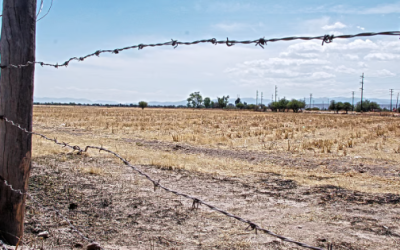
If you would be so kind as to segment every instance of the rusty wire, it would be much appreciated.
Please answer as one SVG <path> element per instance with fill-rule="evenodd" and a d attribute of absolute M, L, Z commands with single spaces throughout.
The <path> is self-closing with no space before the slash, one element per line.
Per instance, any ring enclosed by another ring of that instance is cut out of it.
<path fill-rule="evenodd" d="M 218 208 L 196 197 L 183 193 L 177 191 L 164 186 L 160 184 L 160 180 L 157 181 L 151 178 L 149 175 L 130 163 L 130 162 L 118 154 L 101 146 L 102 147 L 94 146 L 86 146 L 84 150 L 80 147 L 76 145 L 71 145 L 68 143 L 63 142 L 59 142 L 56 138 L 52 139 L 42 134 L 30 131 L 24 128 L 3 116 L 0 116 L 0 120 L 1 119 L 27 133 L 39 136 L 45 139 L 53 142 L 64 147 L 68 147 L 74 151 L 78 151 L 78 155 L 88 151 L 88 149 L 95 149 L 100 151 L 98 152 L 104 151 L 108 153 L 113 155 L 119 159 L 126 165 L 150 181 L 154 186 L 154 188 L 158 187 L 170 193 L 189 199 L 193 201 L 192 209 L 197 209 L 200 205 L 204 205 L 211 209 L 228 217 L 235 219 L 248 225 L 247 230 L 255 230 L 256 234 L 259 230 L 260 231 L 272 236 L 278 238 L 283 241 L 295 244 L 301 247 L 310 249 L 319 250 L 323 250 L 322 248 L 311 246 L 305 243 L 293 240 L 281 235 L 279 235 L 267 229 L 262 228 L 257 224 L 249 220 L 240 217 Z"/>
<path fill-rule="evenodd" d="M 341 38 L 342 39 L 346 39 L 358 37 L 367 37 L 380 35 L 393 36 L 400 36 L 400 31 L 387 31 L 385 32 L 368 32 L 351 35 L 327 35 L 311 37 L 302 36 L 302 37 L 293 36 L 291 37 L 277 38 L 273 38 L 269 39 L 261 38 L 254 40 L 247 40 L 243 41 L 231 40 L 230 41 L 228 37 L 226 40 L 218 40 L 214 38 L 210 39 L 206 39 L 189 42 L 182 42 L 172 39 L 168 42 L 151 44 L 141 44 L 120 48 L 108 50 L 98 50 L 92 53 L 85 56 L 79 57 L 73 57 L 61 64 L 53 64 L 42 62 L 33 62 L 29 61 L 25 64 L 16 64 L 0 65 L 0 68 L 19 68 L 26 67 L 31 65 L 36 64 L 43 66 L 49 66 L 57 68 L 62 67 L 67 67 L 71 61 L 83 61 L 87 58 L 95 56 L 98 56 L 103 53 L 108 53 L 117 54 L 122 51 L 127 50 L 133 49 L 137 49 L 141 50 L 147 47 L 151 47 L 172 46 L 176 48 L 180 45 L 194 45 L 204 43 L 210 43 L 215 45 L 220 44 L 225 44 L 230 47 L 236 44 L 255 44 L 255 46 L 259 46 L 262 48 L 267 45 L 268 42 L 289 41 L 300 40 L 321 40 L 323 45 L 326 43 L 331 43 L 335 39 Z"/>
<path fill-rule="evenodd" d="M 8 183 L 6 179 L 1 176 L 0 177 L 0 181 L 1 181 L 12 191 L 23 196 L 25 195 L 27 197 L 39 207 L 44 210 L 47 211 L 52 210 L 58 216 L 66 221 L 74 232 L 78 233 L 83 239 L 89 242 L 94 242 L 94 240 L 92 240 L 87 237 L 82 233 L 80 232 L 78 228 L 71 223 L 69 219 L 62 214 L 59 210 L 54 207 L 52 208 L 47 208 L 44 206 L 31 195 L 27 192 L 25 192 L 19 189 L 14 189 L 12 185 Z M 2 243 L 1 241 L 0 244 Z"/>

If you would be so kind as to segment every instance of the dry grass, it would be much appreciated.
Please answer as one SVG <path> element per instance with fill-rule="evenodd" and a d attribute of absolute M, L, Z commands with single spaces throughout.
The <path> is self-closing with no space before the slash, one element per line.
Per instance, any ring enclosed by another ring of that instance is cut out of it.
<path fill-rule="evenodd" d="M 251 220 L 272 231 L 315 246 L 326 248 L 331 241 L 335 249 L 397 249 L 400 232 L 398 227 L 400 194 L 400 128 L 397 118 L 323 114 L 311 114 L 236 112 L 227 112 L 219 110 L 184 110 L 154 109 L 36 106 L 34 110 L 34 130 L 74 145 L 101 145 L 118 153 L 166 186 L 203 199 L 225 210 Z M 87 235 L 94 237 L 107 249 L 302 249 L 291 244 L 279 241 L 275 238 L 244 230 L 245 224 L 229 219 L 202 206 L 197 210 L 191 210 L 191 201 L 154 189 L 153 185 L 130 170 L 113 156 L 93 150 L 79 156 L 48 141 L 33 136 L 34 160 L 29 192 L 47 207 L 56 207 Z M 73 249 L 87 244 L 70 230 L 64 221 L 28 201 L 25 223 L 24 246 L 30 249 Z M 44 241 L 36 234 L 44 230 L 50 231 L 50 237 Z M 76 209 L 69 209 L 72 203 L 77 205 Z"/>
<path fill-rule="evenodd" d="M 399 146 L 400 125 L 397 118 L 389 117 L 370 117 L 343 115 L 327 115 L 279 113 L 229 112 L 218 110 L 187 110 L 115 108 L 73 107 L 59 107 L 39 106 L 34 109 L 34 127 L 36 131 L 46 133 L 63 141 L 76 143 L 80 145 L 102 145 L 118 152 L 135 164 L 152 165 L 168 169 L 181 169 L 218 175 L 237 176 L 248 175 L 264 171 L 276 173 L 287 179 L 292 179 L 303 185 L 334 185 L 352 190 L 375 193 L 400 193 L 399 177 L 389 177 L 355 171 L 339 172 L 330 171 L 324 164 L 308 169 L 295 161 L 306 159 L 321 160 L 329 159 L 344 160 L 343 164 L 355 163 L 366 164 L 387 161 L 399 166 L 400 161 Z M 183 154 L 179 152 L 154 150 L 143 146 L 141 142 L 131 143 L 128 139 L 139 139 L 184 143 L 205 148 L 218 148 L 223 149 L 266 152 L 270 154 L 285 155 L 293 158 L 293 165 L 283 165 L 269 160 L 254 162 L 231 158 L 217 158 L 213 156 L 193 154 Z M 34 156 L 41 156 L 60 152 L 60 147 L 36 138 Z M 83 171 L 101 174 L 96 168 Z M 99 153 L 89 152 L 94 156 Z"/>

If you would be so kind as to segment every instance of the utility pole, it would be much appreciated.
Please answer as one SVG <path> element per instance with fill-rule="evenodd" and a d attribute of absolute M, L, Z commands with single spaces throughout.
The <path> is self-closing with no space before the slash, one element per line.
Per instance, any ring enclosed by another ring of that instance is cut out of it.
<path fill-rule="evenodd" d="M 260 103 L 262 106 L 263 98 L 263 92 L 261 92 L 261 103 Z"/>
<path fill-rule="evenodd" d="M 393 111 L 392 106 L 392 102 L 393 90 L 395 89 L 389 89 L 390 91 L 390 111 L 392 112 Z"/>
<path fill-rule="evenodd" d="M 256 105 L 258 105 L 258 89 L 256 92 Z"/>
<path fill-rule="evenodd" d="M 272 103 L 274 99 L 273 96 L 275 95 L 272 94 L 271 100 L 271 104 Z"/>
<path fill-rule="evenodd" d="M 275 84 L 275 103 L 277 100 L 277 94 L 278 92 L 277 87 Z"/>
<path fill-rule="evenodd" d="M 312 108 L 311 101 L 312 97 L 312 93 L 310 93 L 310 108 Z"/>
<path fill-rule="evenodd" d="M 354 96 L 355 92 L 353 90 L 352 92 L 352 111 L 354 111 Z"/>
<path fill-rule="evenodd" d="M 399 96 L 399 92 L 397 95 L 396 109 L 397 112 L 398 110 L 398 106 Z"/>
<path fill-rule="evenodd" d="M 324 99 L 323 101 L 322 105 L 323 103 L 322 110 L 324 110 Z"/>
<path fill-rule="evenodd" d="M 363 89 L 364 79 L 364 73 L 362 73 L 361 80 L 361 86 L 362 84 L 361 91 L 361 100 L 360 104 L 361 108 L 361 113 L 363 110 L 363 105 L 362 107 L 363 99 L 363 93 L 364 87 Z"/>
<path fill-rule="evenodd" d="M 34 64 L 21 68 L 10 68 L 6 67 L 1 69 L 0 90 L 0 201 L 0 239 L 11 245 L 16 245 L 23 236 L 25 207 L 26 196 L 13 191 L 5 184 L 4 180 L 15 189 L 26 192 L 28 188 L 28 183 L 31 167 L 31 155 L 32 143 L 31 134 L 26 133 L 6 122 L 2 117 L 12 120 L 32 132 L 33 89 L 34 85 Z M 37 0 L 3 0 L 1 40 L 0 45 L 1 65 L 5 66 L 11 64 L 25 64 L 29 61 L 35 62 L 36 12 Z"/>

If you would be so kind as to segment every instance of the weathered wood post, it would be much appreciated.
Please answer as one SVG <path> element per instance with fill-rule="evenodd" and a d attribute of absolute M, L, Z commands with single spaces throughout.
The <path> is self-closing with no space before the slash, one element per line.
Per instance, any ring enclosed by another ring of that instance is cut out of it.
<path fill-rule="evenodd" d="M 35 61 L 36 12 L 37 0 L 3 0 L 3 11 L 1 37 L 1 65 L 17 64 L 25 64 L 29 61 Z M 0 92 L 0 114 L 18 123 L 29 130 L 32 129 L 33 93 L 34 82 L 34 65 L 21 68 L 5 68 L 1 69 Z M 4 178 L 10 184 L 16 189 L 26 191 L 28 186 L 28 182 L 31 166 L 31 136 L 5 122 L 4 120 L 0 120 L 0 176 Z M 0 239 L 10 244 L 15 245 L 23 234 L 24 226 L 25 198 L 19 194 L 12 191 L 0 180 Z"/>

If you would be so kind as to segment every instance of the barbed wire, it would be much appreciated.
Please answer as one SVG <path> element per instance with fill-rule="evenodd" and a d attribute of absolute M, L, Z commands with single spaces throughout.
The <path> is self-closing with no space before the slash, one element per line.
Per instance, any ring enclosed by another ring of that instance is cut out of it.
<path fill-rule="evenodd" d="M 45 14 L 40 18 L 35 22 L 37 22 L 41 20 L 47 16 L 50 12 L 51 9 L 53 5 L 53 0 L 51 0 L 51 4 L 47 12 L 45 13 L 47 14 Z"/>
<path fill-rule="evenodd" d="M 12 185 L 8 183 L 8 182 L 5 178 L 0 175 L 0 181 L 1 181 L 12 191 L 23 196 L 25 195 L 27 197 L 34 203 L 42 209 L 46 211 L 52 210 L 57 215 L 68 223 L 72 230 L 77 233 L 85 240 L 93 244 L 94 240 L 90 239 L 87 237 L 81 232 L 80 232 L 78 228 L 72 224 L 70 220 L 62 214 L 59 210 L 54 207 L 50 208 L 47 208 L 38 201 L 31 195 L 27 192 L 25 192 L 19 189 L 14 189 Z M 99 247 L 102 249 L 100 246 Z"/>
<path fill-rule="evenodd" d="M 172 46 L 176 48 L 180 45 L 195 45 L 203 43 L 210 43 L 215 45 L 220 44 L 225 44 L 230 47 L 236 44 L 255 44 L 255 46 L 259 46 L 264 49 L 268 42 L 288 41 L 301 40 L 322 40 L 322 46 L 326 43 L 331 43 L 335 39 L 346 39 L 358 37 L 366 37 L 382 35 L 391 36 L 400 36 L 400 31 L 388 31 L 384 32 L 368 32 L 351 35 L 327 35 L 310 37 L 304 36 L 299 37 L 295 36 L 290 37 L 278 38 L 265 39 L 265 37 L 254 40 L 243 40 L 245 41 L 229 40 L 229 37 L 225 40 L 218 40 L 214 38 L 210 39 L 206 39 L 189 42 L 180 42 L 180 41 L 171 39 L 171 41 L 162 43 L 148 44 L 141 44 L 120 48 L 113 49 L 109 50 L 98 50 L 93 53 L 80 57 L 73 57 L 61 64 L 53 64 L 42 62 L 33 62 L 29 61 L 25 64 L 16 64 L 0 65 L 0 68 L 18 68 L 27 67 L 31 65 L 36 64 L 43 66 L 50 66 L 56 68 L 63 67 L 67 67 L 71 61 L 83 61 L 89 57 L 98 56 L 101 54 L 106 53 L 118 54 L 120 52 L 125 50 L 136 49 L 142 50 L 147 47 L 151 47 Z"/>
<path fill-rule="evenodd" d="M 88 151 L 90 149 L 95 149 L 100 151 L 98 152 L 104 151 L 108 153 L 113 155 L 119 159 L 126 165 L 150 181 L 154 186 L 154 191 L 156 188 L 160 188 L 170 193 L 189 199 L 193 201 L 192 205 L 192 209 L 197 209 L 200 205 L 204 205 L 211 209 L 228 217 L 235 219 L 248 225 L 247 230 L 254 230 L 257 234 L 258 230 L 274 237 L 278 238 L 283 241 L 295 244 L 301 247 L 316 250 L 323 250 L 322 248 L 311 246 L 305 243 L 293 240 L 289 238 L 275 233 L 267 229 L 263 228 L 257 224 L 251 221 L 230 213 L 206 202 L 196 197 L 183 193 L 177 191 L 164 186 L 160 184 L 160 180 L 157 181 L 151 178 L 149 175 L 130 163 L 130 162 L 118 154 L 113 151 L 107 149 L 102 146 L 101 147 L 95 146 L 85 146 L 84 150 L 77 145 L 73 146 L 68 143 L 63 142 L 59 142 L 56 138 L 52 139 L 42 134 L 31 131 L 21 127 L 19 124 L 15 123 L 4 116 L 0 116 L 0 119 L 2 119 L 8 123 L 27 133 L 39 136 L 45 139 L 53 142 L 64 147 L 70 148 L 74 151 L 78 151 L 78 155 Z"/>

